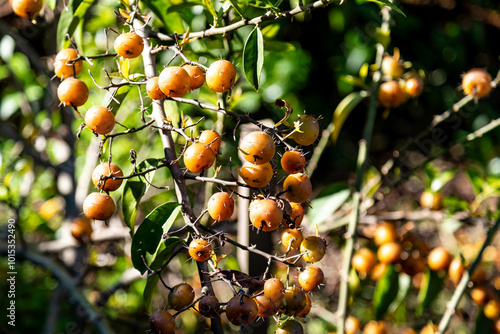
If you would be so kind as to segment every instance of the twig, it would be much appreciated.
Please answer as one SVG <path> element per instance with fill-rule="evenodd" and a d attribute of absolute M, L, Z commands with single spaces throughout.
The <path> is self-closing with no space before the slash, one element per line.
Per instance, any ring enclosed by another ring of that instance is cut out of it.
<path fill-rule="evenodd" d="M 500 226 L 500 218 L 498 218 L 493 226 L 489 230 L 485 240 L 475 259 L 468 270 L 464 273 L 451 298 L 449 302 L 441 320 L 438 326 L 437 334 L 444 334 L 449 325 L 452 316 L 454 315 L 459 302 L 465 291 L 472 275 L 481 261 L 483 253 L 487 247 L 491 242 L 495 234 Z"/>

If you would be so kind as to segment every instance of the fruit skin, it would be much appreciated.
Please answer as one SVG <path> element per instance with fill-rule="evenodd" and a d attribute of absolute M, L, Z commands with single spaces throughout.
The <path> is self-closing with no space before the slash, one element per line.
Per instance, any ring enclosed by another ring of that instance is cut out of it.
<path fill-rule="evenodd" d="M 232 216 L 234 209 L 234 201 L 230 194 L 226 192 L 217 192 L 212 195 L 209 200 L 207 204 L 208 213 L 214 220 L 219 221 L 223 221 L 227 220 Z"/>
<path fill-rule="evenodd" d="M 102 135 L 110 133 L 113 129 L 115 125 L 115 117 L 113 113 L 107 108 L 102 106 L 93 106 L 86 112 L 85 117 L 85 122 L 86 126 L 94 132 Z"/>
<path fill-rule="evenodd" d="M 149 319 L 149 324 L 152 334 L 174 334 L 176 328 L 175 321 L 172 315 L 168 311 L 160 310 L 162 311 L 157 311 L 152 314 Z"/>
<path fill-rule="evenodd" d="M 108 192 L 117 190 L 121 186 L 123 179 L 114 179 L 110 178 L 103 181 L 100 180 L 101 176 L 106 176 L 111 175 L 117 177 L 123 177 L 123 172 L 117 165 L 113 163 L 104 162 L 95 167 L 92 173 L 92 182 L 98 189 L 103 190 Z"/>
<path fill-rule="evenodd" d="M 285 229 L 282 233 L 281 237 L 281 241 L 284 246 L 287 250 L 299 249 L 303 238 L 302 232 L 296 229 Z"/>
<path fill-rule="evenodd" d="M 108 195 L 104 193 L 93 192 L 86 197 L 83 204 L 83 211 L 86 217 L 90 219 L 99 220 L 106 220 L 110 219 L 113 215 L 115 211 L 115 204 L 113 199 Z"/>
<path fill-rule="evenodd" d="M 309 252 L 302 255 L 303 259 L 309 263 L 313 263 L 321 260 L 326 252 L 326 245 L 325 241 L 321 238 L 316 236 L 309 236 L 304 239 L 301 244 L 300 249 L 301 253 Z"/>
<path fill-rule="evenodd" d="M 249 215 L 250 221 L 256 229 L 261 229 L 266 232 L 272 231 L 278 228 L 281 223 L 283 218 L 283 214 L 282 210 L 278 206 L 277 202 L 270 199 L 264 199 L 260 200 L 256 200 L 252 201 L 249 207 Z"/>
<path fill-rule="evenodd" d="M 267 186 L 271 180 L 273 176 L 273 170 L 272 165 L 268 162 L 264 164 L 256 165 L 249 162 L 245 162 L 245 164 L 237 171 L 245 183 L 250 186 L 255 188 L 259 188 Z"/>
<path fill-rule="evenodd" d="M 82 81 L 75 78 L 71 77 L 63 80 L 59 85 L 57 90 L 57 94 L 59 99 L 63 104 L 67 106 L 78 107 L 84 104 L 87 100 L 89 95 L 89 91 L 87 85 Z"/>
<path fill-rule="evenodd" d="M 395 79 L 399 78 L 403 75 L 404 71 L 400 61 L 395 58 L 391 56 L 385 56 L 382 61 L 381 68 L 382 74 L 385 76 L 390 76 L 390 77 Z"/>
<path fill-rule="evenodd" d="M 173 97 L 181 97 L 187 93 L 190 89 L 191 85 L 191 80 L 189 75 L 185 69 L 181 67 L 175 66 L 171 66 L 163 69 L 159 76 L 158 83 L 161 90 L 166 96 Z"/>
<path fill-rule="evenodd" d="M 159 78 L 160 77 L 156 76 L 148 79 L 146 85 L 146 90 L 149 97 L 154 100 L 160 100 L 165 98 L 166 96 L 161 90 L 158 83 Z"/>
<path fill-rule="evenodd" d="M 367 248 L 360 248 L 353 256 L 351 262 L 353 268 L 361 274 L 365 276 L 370 272 L 376 263 L 377 259 L 374 252 Z"/>
<path fill-rule="evenodd" d="M 488 301 L 484 307 L 483 311 L 485 316 L 490 319 L 497 319 L 500 314 L 500 301 L 496 299 L 491 299 L 493 300 Z"/>
<path fill-rule="evenodd" d="M 371 320 L 365 326 L 363 330 L 363 334 L 385 334 L 387 333 L 387 329 L 385 324 L 383 321 L 379 321 Z"/>
<path fill-rule="evenodd" d="M 211 64 L 206 73 L 206 82 L 210 89 L 216 92 L 221 93 L 225 92 L 232 88 L 235 82 L 236 74 L 236 70 L 233 64 L 226 60 L 218 60 Z"/>
<path fill-rule="evenodd" d="M 401 245 L 402 244 L 400 244 L 396 242 L 392 242 L 381 245 L 378 249 L 377 254 L 377 256 L 378 260 L 382 263 L 388 264 L 391 263 L 395 262 L 399 260 L 403 249 Z"/>
<path fill-rule="evenodd" d="M 394 81 L 387 81 L 380 85 L 377 93 L 377 97 L 379 101 L 384 107 L 389 108 L 394 108 L 398 107 L 405 102 L 405 95 L 403 90 L 400 86 L 398 82 Z"/>
<path fill-rule="evenodd" d="M 289 215 L 290 220 L 293 221 L 293 229 L 294 228 L 298 228 L 302 222 L 304 217 L 304 209 L 300 203 L 295 203 L 291 202 L 290 205 L 292 210 L 290 214 Z M 283 223 L 286 227 L 291 228 L 292 226 L 292 225 L 285 216 Z"/>
<path fill-rule="evenodd" d="M 266 298 L 277 304 L 281 302 L 281 301 L 285 295 L 285 289 L 283 283 L 277 278 L 269 278 L 264 284 L 264 294 Z"/>
<path fill-rule="evenodd" d="M 374 235 L 374 240 L 375 244 L 380 245 L 391 242 L 396 241 L 398 236 L 397 237 L 397 232 L 394 224 L 393 224 L 389 222 L 380 222 L 377 226 Z"/>
<path fill-rule="evenodd" d="M 197 66 L 193 65 L 185 65 L 181 67 L 184 68 L 190 77 L 191 82 L 190 86 L 190 90 L 194 90 L 199 88 L 204 85 L 205 79 L 205 73 L 202 69 Z"/>
<path fill-rule="evenodd" d="M 262 294 L 257 296 L 253 298 L 258 308 L 258 316 L 263 318 L 272 316 L 276 314 L 277 312 L 277 305 L 272 301 Z"/>
<path fill-rule="evenodd" d="M 285 295 L 281 302 L 279 306 L 279 312 L 286 315 L 290 316 L 294 316 L 300 313 L 306 306 L 306 295 L 302 289 L 294 286 L 285 289 Z"/>
<path fill-rule="evenodd" d="M 307 316 L 311 310 L 312 302 L 308 294 L 305 294 L 306 300 L 306 304 L 304 308 L 294 316 L 298 317 L 302 317 L 302 318 Z"/>
<path fill-rule="evenodd" d="M 199 142 L 208 146 L 213 150 L 215 154 L 219 154 L 220 152 L 220 148 L 222 141 L 221 136 L 214 130 L 208 129 L 210 130 L 205 130 L 201 133 L 199 138 L 198 140 Z"/>
<path fill-rule="evenodd" d="M 300 286 L 306 291 L 312 291 L 316 289 L 324 280 L 324 276 L 323 272 L 320 267 L 312 266 L 308 266 L 305 270 L 300 273 L 298 279 Z"/>
<path fill-rule="evenodd" d="M 451 281 L 457 286 L 462 277 L 465 270 L 464 266 L 460 257 L 456 256 L 450 263 L 448 270 L 448 275 Z"/>
<path fill-rule="evenodd" d="M 283 155 L 281 159 L 281 165 L 284 171 L 289 174 L 301 173 L 304 168 L 306 163 L 306 159 L 304 155 L 298 151 L 286 151 Z"/>
<path fill-rule="evenodd" d="M 292 319 L 287 319 L 283 324 L 279 325 L 276 331 L 275 330 L 275 334 L 303 334 L 304 332 L 302 325 L 297 321 Z"/>
<path fill-rule="evenodd" d="M 12 8 L 15 14 L 21 17 L 28 18 L 32 19 L 40 12 L 44 5 L 44 0 L 12 0 L 11 3 Z"/>
<path fill-rule="evenodd" d="M 466 95 L 472 95 L 478 99 L 483 97 L 489 94 L 491 90 L 491 85 L 492 79 L 489 73 L 483 69 L 475 68 L 470 70 L 463 76 L 462 83 L 462 87 Z"/>
<path fill-rule="evenodd" d="M 240 151 L 242 151 L 244 159 L 249 162 L 260 165 L 271 161 L 274 156 L 276 148 L 273 138 L 268 134 L 264 132 L 259 131 L 255 131 L 248 134 L 241 139 L 239 147 Z"/>
<path fill-rule="evenodd" d="M 312 185 L 308 176 L 302 173 L 298 173 L 296 174 L 290 174 L 285 180 L 283 184 L 283 189 L 285 192 L 285 197 L 291 202 L 300 203 L 304 202 L 308 200 L 312 192 Z"/>
<path fill-rule="evenodd" d="M 431 323 L 425 326 L 421 329 L 420 334 L 433 334 L 437 332 L 438 330 L 437 326 Z"/>
<path fill-rule="evenodd" d="M 423 82 L 421 78 L 417 76 L 415 76 L 406 80 L 405 83 L 404 89 L 406 94 L 411 98 L 415 98 L 421 95 L 421 94 L 423 90 L 424 86 Z"/>
<path fill-rule="evenodd" d="M 451 260 L 451 256 L 449 253 L 445 248 L 440 246 L 435 248 L 429 253 L 428 258 L 428 264 L 430 269 L 436 271 L 444 270 L 448 269 L 448 267 L 452 259 Z"/>
<path fill-rule="evenodd" d="M 180 283 L 172 288 L 168 296 L 168 302 L 171 307 L 177 311 L 189 305 L 194 301 L 195 295 L 193 288 L 189 284 L 185 283 Z"/>
<path fill-rule="evenodd" d="M 355 317 L 350 315 L 350 316 L 347 317 L 345 321 L 345 333 L 348 334 L 355 334 L 360 333 L 361 329 L 361 324 L 359 320 Z"/>
<path fill-rule="evenodd" d="M 81 60 L 71 63 L 70 61 L 75 59 L 79 56 L 77 50 L 72 48 L 68 48 L 60 51 L 56 56 L 54 63 L 54 72 L 56 76 L 62 79 L 78 75 L 81 71 L 83 66 L 83 61 Z"/>
<path fill-rule="evenodd" d="M 294 123 L 300 123 L 299 128 L 301 132 L 294 132 L 291 136 L 296 143 L 303 146 L 308 146 L 314 143 L 318 137 L 320 128 L 317 119 L 312 115 L 300 115 L 295 121 Z"/>
<path fill-rule="evenodd" d="M 116 53 L 120 56 L 124 58 L 135 58 L 139 56 L 142 52 L 144 48 L 144 41 L 140 36 L 132 32 L 127 33 L 122 33 L 116 38 L 114 42 L 114 46 Z"/>
<path fill-rule="evenodd" d="M 212 318 L 218 316 L 220 312 L 220 304 L 218 299 L 214 296 L 210 295 L 206 295 L 199 300 L 196 308 L 199 312 L 199 313 L 208 318 Z"/>
<path fill-rule="evenodd" d="M 93 229 L 91 223 L 89 219 L 83 217 L 79 217 L 79 218 L 74 219 L 71 225 L 71 233 L 74 238 L 81 243 L 85 244 L 89 242 L 90 242 L 92 233 L 93 233 Z"/>
<path fill-rule="evenodd" d="M 424 191 L 421 196 L 420 199 L 420 203 L 423 208 L 426 208 L 432 210 L 438 210 L 442 208 L 442 196 L 438 193 L 433 193 L 429 191 Z"/>
<path fill-rule="evenodd" d="M 205 261 L 209 258 L 210 258 L 212 251 L 212 247 L 211 243 L 204 239 L 200 238 L 196 238 L 191 241 L 189 245 L 188 251 L 191 257 L 195 260 L 199 262 L 201 262 Z"/>
<path fill-rule="evenodd" d="M 475 304 L 479 306 L 483 306 L 487 302 L 489 298 L 491 293 L 490 289 L 486 286 L 482 285 L 480 285 L 473 288 L 470 293 L 471 298 Z"/>
<path fill-rule="evenodd" d="M 215 161 L 215 154 L 212 149 L 203 144 L 199 143 L 195 143 L 190 146 L 185 150 L 183 159 L 184 163 L 188 170 L 194 173 L 199 173 L 210 168 Z"/>
<path fill-rule="evenodd" d="M 256 318 L 258 313 L 258 309 L 257 305 L 254 300 L 246 296 L 237 295 L 231 298 L 228 302 L 226 306 L 226 315 L 229 321 L 233 324 L 237 326 L 241 326 L 245 324 L 249 324 L 253 322 Z"/>

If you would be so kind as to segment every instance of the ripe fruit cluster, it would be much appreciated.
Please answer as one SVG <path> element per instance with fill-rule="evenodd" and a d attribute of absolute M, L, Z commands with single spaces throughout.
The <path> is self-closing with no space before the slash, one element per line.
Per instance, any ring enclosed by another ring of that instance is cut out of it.
<path fill-rule="evenodd" d="M 396 108 L 403 104 L 409 98 L 417 98 L 422 93 L 424 85 L 421 77 L 416 72 L 412 71 L 405 73 L 402 63 L 398 56 L 393 56 L 385 55 L 382 61 L 381 70 L 384 81 L 380 84 L 377 95 L 379 102 L 386 108 Z"/>

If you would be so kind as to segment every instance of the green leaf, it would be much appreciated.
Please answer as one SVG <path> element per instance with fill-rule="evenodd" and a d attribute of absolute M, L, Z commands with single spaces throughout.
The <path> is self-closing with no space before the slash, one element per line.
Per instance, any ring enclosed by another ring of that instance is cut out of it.
<path fill-rule="evenodd" d="M 146 261 L 149 266 L 155 262 L 157 255 L 162 243 L 162 237 L 164 233 L 168 232 L 180 211 L 181 207 L 177 202 L 167 202 L 157 207 L 150 212 L 139 226 L 132 240 L 131 253 L 132 262 L 135 268 L 141 272 L 141 275 L 148 270 L 144 262 Z M 151 254 L 148 258 L 147 253 Z"/>
<path fill-rule="evenodd" d="M 268 52 L 289 52 L 294 51 L 297 49 L 296 48 L 292 43 L 280 41 L 264 41 L 264 49 Z"/>
<path fill-rule="evenodd" d="M 46 2 L 48 7 L 52 10 L 54 10 L 56 5 L 56 0 L 47 0 Z"/>
<path fill-rule="evenodd" d="M 280 25 L 278 24 L 270 24 L 261 29 L 263 37 L 267 39 L 271 39 L 275 37 L 278 33 L 280 29 Z"/>
<path fill-rule="evenodd" d="M 233 0 L 228 0 L 231 5 L 241 18 L 245 19 L 247 18 L 243 11 L 240 8 L 237 3 L 237 1 Z"/>
<path fill-rule="evenodd" d="M 169 11 L 169 9 L 172 5 L 171 1 L 157 0 L 142 0 L 141 2 L 147 6 L 155 15 L 165 28 L 167 28 L 171 33 L 175 32 L 179 34 L 185 32 L 185 28 L 182 20 L 178 12 Z"/>
<path fill-rule="evenodd" d="M 407 16 L 394 4 L 391 1 L 387 0 L 367 0 L 367 1 L 376 3 L 380 5 L 385 5 L 389 7 L 405 17 Z"/>
<path fill-rule="evenodd" d="M 122 74 L 126 80 L 129 80 L 130 70 L 130 59 L 128 58 L 124 58 L 126 59 L 120 59 L 119 63 L 120 65 L 120 70 Z"/>
<path fill-rule="evenodd" d="M 62 11 L 59 20 L 57 28 L 57 35 L 56 40 L 59 50 L 63 49 L 70 45 L 70 41 L 66 39 L 66 34 L 72 37 L 80 22 L 84 20 L 85 15 L 95 0 L 69 0 L 66 9 Z"/>
<path fill-rule="evenodd" d="M 443 186 L 455 176 L 456 172 L 456 170 L 452 169 L 453 170 L 449 170 L 439 173 L 438 172 L 436 176 L 432 181 L 430 187 L 431 192 L 439 192 Z"/>
<path fill-rule="evenodd" d="M 318 197 L 311 201 L 311 206 L 315 209 L 308 212 L 308 219 L 311 225 L 318 225 L 320 224 L 329 217 L 349 198 L 350 193 L 350 189 L 347 184 L 342 183 L 338 183 L 329 186 L 322 190 L 318 196 Z"/>
<path fill-rule="evenodd" d="M 165 242 L 161 244 L 163 249 L 159 253 L 154 260 L 150 266 L 151 269 L 156 270 L 160 268 L 165 263 L 170 260 L 172 256 L 176 250 L 182 243 L 182 239 L 175 237 L 169 237 Z M 146 285 L 144 289 L 143 298 L 144 306 L 149 310 L 153 294 L 159 280 L 159 275 L 154 275 L 147 278 Z"/>
<path fill-rule="evenodd" d="M 359 91 L 353 92 L 346 96 L 338 105 L 334 112 L 333 119 L 334 129 L 331 135 L 331 140 L 335 143 L 339 135 L 341 129 L 345 121 L 351 112 L 362 100 L 368 96 L 368 92 L 363 90 Z"/>
<path fill-rule="evenodd" d="M 399 274 L 398 277 L 398 291 L 397 295 L 394 300 L 390 305 L 388 311 L 391 313 L 395 312 L 398 308 L 403 302 L 406 298 L 411 286 L 411 278 L 409 275 L 405 274 Z"/>
<path fill-rule="evenodd" d="M 167 14 L 173 13 L 175 12 L 179 12 L 186 9 L 191 8 L 195 6 L 201 5 L 201 3 L 195 2 L 183 2 L 181 3 L 169 6 L 167 10 Z"/>
<path fill-rule="evenodd" d="M 113 112 L 114 115 L 116 115 L 119 108 L 121 104 L 126 97 L 130 91 L 132 87 L 132 85 L 126 85 L 128 86 L 123 86 L 119 87 L 114 90 L 112 90 L 113 99 L 110 98 L 109 102 L 106 107 Z"/>
<path fill-rule="evenodd" d="M 482 191 L 483 177 L 475 170 L 468 168 L 467 167 L 466 172 L 472 184 L 475 195 L 479 195 Z"/>
<path fill-rule="evenodd" d="M 203 0 L 203 4 L 204 6 L 209 12 L 212 15 L 213 19 L 213 24 L 215 28 L 217 25 L 218 20 L 218 16 L 214 6 L 212 0 Z"/>
<path fill-rule="evenodd" d="M 439 276 L 438 272 L 428 269 L 424 274 L 418 296 L 417 298 L 419 305 L 417 306 L 416 313 L 419 317 L 423 312 L 423 311 L 429 307 L 431 303 L 435 300 L 442 289 L 444 285 L 444 279 Z"/>
<path fill-rule="evenodd" d="M 389 265 L 385 273 L 381 279 L 377 283 L 372 300 L 373 304 L 374 312 L 376 320 L 381 320 L 384 316 L 388 310 L 390 305 L 395 299 L 398 293 L 399 283 L 398 274 L 394 268 L 393 265 Z"/>
<path fill-rule="evenodd" d="M 122 210 L 125 224 L 131 229 L 131 237 L 134 233 L 135 219 L 140 201 L 149 188 L 149 184 L 143 180 L 143 177 L 138 177 L 138 180 L 133 178 L 127 180 L 124 185 L 122 197 Z M 141 172 L 147 169 L 158 165 L 158 161 L 154 159 L 148 159 L 141 162 L 136 168 L 137 172 Z M 152 180 L 154 175 L 155 171 L 151 171 L 148 175 L 149 180 Z"/>
<path fill-rule="evenodd" d="M 257 25 L 250 33 L 247 38 L 244 48 L 243 53 L 243 68 L 245 76 L 254 89 L 258 92 L 258 87 L 259 85 L 261 72 L 263 67 L 264 59 L 264 49 L 262 33 Z"/>

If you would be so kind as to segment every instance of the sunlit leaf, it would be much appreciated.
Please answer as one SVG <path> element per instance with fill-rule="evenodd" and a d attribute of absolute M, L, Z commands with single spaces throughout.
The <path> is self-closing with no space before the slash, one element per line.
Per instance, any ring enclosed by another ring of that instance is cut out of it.
<path fill-rule="evenodd" d="M 333 119 L 334 129 L 331 135 L 332 142 L 336 142 L 341 129 L 345 121 L 351 112 L 364 98 L 368 96 L 368 92 L 363 90 L 364 91 L 359 91 L 353 92 L 346 96 L 338 105 L 334 112 Z"/>
<path fill-rule="evenodd" d="M 375 319 L 379 320 L 383 319 L 391 304 L 395 299 L 398 293 L 399 287 L 399 283 L 398 274 L 394 268 L 393 265 L 389 265 L 386 270 L 384 275 L 378 281 L 375 289 L 372 302 L 373 304 Z"/>
<path fill-rule="evenodd" d="M 69 0 L 66 7 L 62 12 L 58 22 L 57 31 L 57 35 L 56 40 L 59 51 L 60 50 L 70 45 L 70 41 L 66 38 L 66 34 L 72 37 L 80 22 L 84 20 L 84 17 L 88 10 L 93 4 L 94 0 Z"/>
<path fill-rule="evenodd" d="M 388 0 L 368 0 L 366 1 L 377 3 L 381 5 L 389 6 L 389 7 L 405 17 L 407 16 L 395 5 L 395 4 Z"/>
<path fill-rule="evenodd" d="M 259 86 L 260 78 L 264 62 L 264 49 L 262 33 L 257 25 L 249 34 L 245 43 L 243 54 L 243 68 L 245 76 L 254 89 L 257 91 Z"/>
<path fill-rule="evenodd" d="M 449 170 L 442 172 L 438 173 L 434 179 L 432 181 L 430 186 L 430 190 L 433 192 L 439 192 L 443 186 L 455 176 L 456 172 L 456 170 L 452 169 L 454 170 Z"/>
<path fill-rule="evenodd" d="M 417 299 L 419 303 L 416 310 L 417 315 L 421 315 L 430 305 L 437 297 L 444 285 L 444 279 L 439 276 L 438 272 L 428 269 L 424 274 L 422 280 L 421 285 Z"/>
<path fill-rule="evenodd" d="M 320 193 L 316 198 L 311 201 L 311 206 L 314 208 L 308 214 L 308 218 L 311 225 L 320 224 L 322 223 L 329 217 L 349 198 L 350 193 L 350 189 L 347 184 L 342 183 L 338 183 L 329 186 L 324 189 Z"/>

